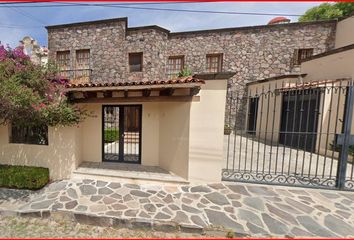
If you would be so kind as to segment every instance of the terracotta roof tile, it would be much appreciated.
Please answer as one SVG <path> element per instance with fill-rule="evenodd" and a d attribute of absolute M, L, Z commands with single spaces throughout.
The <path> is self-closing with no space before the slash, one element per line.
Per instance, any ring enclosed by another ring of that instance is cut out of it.
<path fill-rule="evenodd" d="M 65 86 L 68 88 L 79 88 L 98 87 L 105 87 L 126 86 L 135 86 L 156 85 L 161 85 L 178 84 L 195 83 L 199 83 L 204 84 L 205 82 L 206 81 L 190 76 L 189 77 L 185 77 L 168 80 L 164 80 L 144 81 L 137 81 L 117 82 L 109 82 L 89 83 L 69 83 Z"/>

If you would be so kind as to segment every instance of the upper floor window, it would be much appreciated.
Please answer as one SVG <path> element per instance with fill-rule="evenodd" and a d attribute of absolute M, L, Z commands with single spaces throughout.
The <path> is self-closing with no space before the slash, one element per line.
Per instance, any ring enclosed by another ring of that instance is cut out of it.
<path fill-rule="evenodd" d="M 294 65 L 300 65 L 302 60 L 303 60 L 313 55 L 313 50 L 315 49 L 311 48 L 306 48 L 304 49 L 295 49 L 294 54 Z"/>
<path fill-rule="evenodd" d="M 89 69 L 90 67 L 90 50 L 88 49 L 84 49 L 86 50 L 77 50 L 76 53 L 76 69 Z"/>
<path fill-rule="evenodd" d="M 43 145 L 48 145 L 48 128 L 46 125 L 34 126 L 18 126 L 15 124 L 11 124 L 11 128 L 10 143 L 30 144 Z"/>
<path fill-rule="evenodd" d="M 167 74 L 169 79 L 177 77 L 180 71 L 181 72 L 183 70 L 184 66 L 184 56 L 172 56 L 168 58 L 167 69 Z"/>
<path fill-rule="evenodd" d="M 141 52 L 139 53 L 129 53 L 129 68 L 130 72 L 140 72 L 142 71 L 143 59 L 143 53 Z"/>
<path fill-rule="evenodd" d="M 214 73 L 223 71 L 222 70 L 222 68 L 223 54 L 208 54 L 206 57 L 206 71 L 209 72 Z"/>
<path fill-rule="evenodd" d="M 69 70 L 70 68 L 70 51 L 58 51 L 56 54 L 56 61 L 61 71 L 62 70 Z"/>
<path fill-rule="evenodd" d="M 86 50 L 77 50 L 76 52 L 76 56 L 75 69 L 73 78 L 77 81 L 88 81 L 90 76 L 90 50 L 88 49 L 84 49 Z"/>

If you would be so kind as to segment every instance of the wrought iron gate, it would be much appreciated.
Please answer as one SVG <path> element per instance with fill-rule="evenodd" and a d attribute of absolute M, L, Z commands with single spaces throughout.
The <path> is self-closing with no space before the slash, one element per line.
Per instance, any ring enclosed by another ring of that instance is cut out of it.
<path fill-rule="evenodd" d="M 226 165 L 222 172 L 222 179 L 226 181 L 233 181 L 254 182 L 283 185 L 295 185 L 322 188 L 332 188 L 354 190 L 354 163 L 353 115 L 354 93 L 353 81 L 348 79 L 307 83 L 284 83 L 274 82 L 250 84 L 246 92 L 237 92 L 229 95 L 225 129 L 231 129 L 230 135 L 225 131 L 224 139 Z"/>
<path fill-rule="evenodd" d="M 102 146 L 102 161 L 133 163 L 141 163 L 141 139 L 142 105 L 104 105 L 102 111 L 102 137 L 103 141 Z"/>

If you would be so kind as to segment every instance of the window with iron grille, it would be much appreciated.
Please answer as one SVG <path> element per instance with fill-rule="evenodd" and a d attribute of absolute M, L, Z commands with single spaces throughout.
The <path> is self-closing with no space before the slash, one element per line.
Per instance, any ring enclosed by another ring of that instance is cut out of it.
<path fill-rule="evenodd" d="M 313 54 L 313 50 L 315 49 L 311 48 L 307 48 L 305 49 L 295 49 L 294 54 L 294 65 L 300 65 L 302 61 L 303 60 L 307 58 L 312 56 Z"/>
<path fill-rule="evenodd" d="M 221 72 L 222 70 L 222 62 L 223 54 L 208 54 L 206 57 L 206 68 L 207 72 L 215 73 L 217 72 Z"/>
<path fill-rule="evenodd" d="M 141 52 L 139 53 L 129 53 L 129 68 L 130 72 L 140 72 L 142 71 L 143 63 L 143 53 Z"/>
<path fill-rule="evenodd" d="M 77 50 L 76 53 L 76 62 L 75 75 L 75 79 L 80 78 L 88 78 L 90 74 L 90 51 L 89 49 L 85 49 L 83 50 Z"/>
<path fill-rule="evenodd" d="M 61 72 L 61 76 L 65 78 L 69 79 L 70 61 L 70 51 L 58 51 L 56 54 L 56 62 Z"/>
<path fill-rule="evenodd" d="M 183 70 L 184 66 L 184 56 L 171 56 L 168 58 L 167 69 L 167 75 L 169 79 L 171 79 L 177 77 L 180 71 L 181 72 Z"/>
<path fill-rule="evenodd" d="M 46 125 L 34 126 L 18 126 L 15 124 L 11 124 L 11 128 L 10 143 L 30 144 L 41 145 L 48 145 L 48 128 Z"/>

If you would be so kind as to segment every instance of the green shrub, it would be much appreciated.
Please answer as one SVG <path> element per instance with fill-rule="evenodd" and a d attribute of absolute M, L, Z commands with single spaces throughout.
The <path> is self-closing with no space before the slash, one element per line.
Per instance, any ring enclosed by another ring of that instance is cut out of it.
<path fill-rule="evenodd" d="M 334 142 L 334 140 L 331 144 L 330 142 L 330 149 L 339 153 L 340 153 L 342 148 L 341 145 L 336 145 Z M 348 151 L 348 155 L 354 156 L 354 145 L 350 145 Z"/>
<path fill-rule="evenodd" d="M 21 189 L 33 189 L 31 190 L 39 189 L 45 186 L 49 181 L 49 169 L 47 168 L 38 167 L 22 166 L 0 165 L 0 187 L 16 188 Z"/>
<path fill-rule="evenodd" d="M 104 132 L 105 143 L 109 143 L 117 141 L 119 138 L 119 133 L 118 129 L 112 128 L 108 129 L 105 129 Z"/>
<path fill-rule="evenodd" d="M 188 77 L 193 75 L 192 71 L 188 68 L 186 68 L 182 69 L 178 74 L 178 77 Z"/>

